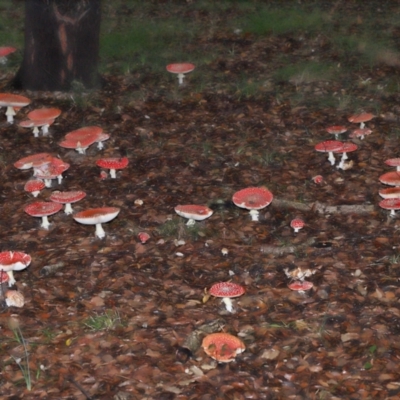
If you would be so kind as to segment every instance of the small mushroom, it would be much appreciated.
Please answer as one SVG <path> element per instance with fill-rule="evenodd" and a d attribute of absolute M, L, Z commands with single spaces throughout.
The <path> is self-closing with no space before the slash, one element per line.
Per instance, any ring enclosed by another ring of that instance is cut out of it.
<path fill-rule="evenodd" d="M 300 281 L 295 281 L 289 284 L 288 287 L 292 290 L 296 291 L 303 292 L 312 288 L 313 288 L 313 283 L 305 280 L 302 281 L 298 280 Z"/>
<path fill-rule="evenodd" d="M 265 208 L 271 203 L 273 199 L 273 195 L 268 189 L 261 187 L 248 187 L 250 188 L 243 189 L 235 193 L 232 198 L 233 203 L 237 206 L 249 210 L 253 221 L 259 221 L 259 210 Z"/>
<path fill-rule="evenodd" d="M 16 114 L 16 109 L 26 106 L 30 104 L 31 100 L 23 96 L 14 94 L 6 93 L 0 93 L 0 107 L 7 107 L 6 114 L 7 118 L 7 122 L 12 123 L 14 122 L 14 117 Z"/>
<path fill-rule="evenodd" d="M 45 188 L 45 184 L 42 180 L 38 179 L 32 179 L 28 181 L 27 181 L 25 185 L 24 186 L 24 190 L 33 195 L 33 197 L 37 197 L 41 190 Z"/>
<path fill-rule="evenodd" d="M 298 233 L 300 229 L 302 229 L 304 226 L 305 225 L 304 221 L 298 218 L 296 218 L 292 220 L 290 224 L 291 228 L 295 229 L 294 230 L 294 233 Z"/>
<path fill-rule="evenodd" d="M 235 357 L 239 354 L 245 351 L 245 344 L 237 337 L 227 333 L 220 332 L 218 333 L 213 333 L 205 336 L 202 342 L 202 347 L 206 354 L 218 362 L 223 363 L 234 361 Z"/>
<path fill-rule="evenodd" d="M 58 182 L 60 185 L 63 178 L 61 174 L 70 168 L 70 164 L 65 162 L 57 157 L 53 157 L 50 163 L 44 165 L 38 168 L 34 168 L 34 176 L 39 179 L 44 179 L 46 187 L 51 187 L 51 183 L 52 179 L 58 179 Z"/>
<path fill-rule="evenodd" d="M 190 226 L 195 224 L 195 221 L 201 221 L 208 218 L 213 214 L 213 210 L 206 206 L 202 205 L 177 205 L 174 209 L 177 214 L 182 217 L 188 219 L 187 225 Z"/>
<path fill-rule="evenodd" d="M 26 206 L 24 210 L 27 214 L 36 217 L 42 217 L 42 222 L 41 226 L 48 231 L 50 224 L 47 217 L 56 213 L 62 209 L 62 204 L 51 202 L 37 201 Z"/>
<path fill-rule="evenodd" d="M 338 151 L 342 148 L 343 144 L 342 142 L 334 140 L 329 140 L 322 142 L 315 145 L 315 150 L 319 152 L 328 152 L 328 159 L 333 167 L 334 166 L 336 161 L 333 152 Z"/>
<path fill-rule="evenodd" d="M 340 134 L 345 133 L 347 130 L 348 129 L 344 126 L 331 126 L 327 128 L 326 127 L 326 131 L 331 134 L 334 134 L 336 140 L 338 139 Z"/>
<path fill-rule="evenodd" d="M 25 253 L 17 251 L 4 251 L 0 253 L 0 272 L 2 271 L 6 272 L 9 278 L 8 283 L 9 281 L 9 286 L 15 285 L 15 280 L 13 275 L 13 271 L 18 271 L 22 270 L 26 268 L 30 265 L 31 261 L 31 256 Z"/>
<path fill-rule="evenodd" d="M 400 171 L 400 158 L 392 158 L 385 161 L 385 164 L 388 165 L 392 167 L 396 167 L 396 171 Z"/>
<path fill-rule="evenodd" d="M 226 307 L 227 311 L 233 313 L 233 307 L 231 298 L 239 297 L 245 293 L 245 289 L 240 285 L 235 283 L 229 282 L 220 282 L 211 286 L 208 292 L 212 296 L 221 298 Z"/>
<path fill-rule="evenodd" d="M 365 126 L 365 122 L 369 121 L 375 117 L 376 116 L 370 113 L 359 113 L 361 114 L 356 114 L 349 117 L 348 116 L 348 121 L 352 123 L 359 123 L 360 125 L 360 129 L 363 129 Z"/>
<path fill-rule="evenodd" d="M 168 72 L 172 73 L 177 74 L 178 78 L 179 85 L 182 85 L 185 74 L 190 72 L 194 70 L 195 69 L 195 65 L 190 63 L 174 63 L 173 64 L 169 64 L 166 68 Z"/>
<path fill-rule="evenodd" d="M 365 138 L 363 137 L 370 135 L 372 132 L 372 130 L 368 128 L 358 128 L 360 129 L 356 129 L 348 136 L 351 138 L 356 138 L 362 140 Z"/>
<path fill-rule="evenodd" d="M 129 162 L 128 158 L 124 157 L 120 158 L 104 158 L 97 160 L 96 165 L 102 168 L 109 169 L 111 178 L 114 179 L 116 178 L 116 170 L 118 170 L 123 169 L 127 167 Z"/>
<path fill-rule="evenodd" d="M 10 307 L 15 306 L 13 307 L 18 307 L 20 308 L 24 306 L 25 302 L 25 301 L 24 297 L 22 293 L 16 290 L 8 290 L 5 295 L 6 299 L 5 301 L 7 306 Z"/>
<path fill-rule="evenodd" d="M 390 217 L 395 217 L 396 214 L 395 211 L 400 209 L 400 198 L 388 198 L 379 202 L 379 206 L 384 209 L 389 210 L 390 210 Z"/>
<path fill-rule="evenodd" d="M 148 233 L 144 232 L 139 232 L 138 235 L 138 237 L 142 244 L 144 244 L 150 239 L 150 235 Z"/>
<path fill-rule="evenodd" d="M 120 208 L 112 207 L 104 207 L 100 208 L 94 208 L 79 212 L 73 215 L 74 220 L 82 224 L 89 225 L 96 225 L 95 235 L 101 239 L 105 237 L 105 233 L 103 227 L 102 229 L 102 224 L 110 221 L 117 217 L 120 211 Z"/>

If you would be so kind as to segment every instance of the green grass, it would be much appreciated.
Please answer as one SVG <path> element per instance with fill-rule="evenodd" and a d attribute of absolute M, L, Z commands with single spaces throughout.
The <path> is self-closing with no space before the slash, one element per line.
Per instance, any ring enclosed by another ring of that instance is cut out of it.
<path fill-rule="evenodd" d="M 115 329 L 119 325 L 121 325 L 121 319 L 118 311 L 113 311 L 107 310 L 104 314 L 92 316 L 88 318 L 84 321 L 84 325 L 90 329 L 94 331 L 109 330 Z"/>

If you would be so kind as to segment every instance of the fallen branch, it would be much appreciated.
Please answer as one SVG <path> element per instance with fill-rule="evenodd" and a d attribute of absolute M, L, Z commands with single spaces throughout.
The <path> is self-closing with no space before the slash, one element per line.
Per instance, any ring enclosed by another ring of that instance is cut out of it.
<path fill-rule="evenodd" d="M 307 212 L 314 211 L 321 214 L 353 214 L 351 213 L 360 214 L 367 214 L 373 212 L 375 209 L 374 205 L 344 205 L 332 206 L 321 203 L 317 201 L 311 204 L 295 202 L 293 201 L 285 200 L 274 198 L 273 202 L 271 203 L 270 207 L 283 208 L 292 208 L 301 211 Z"/>

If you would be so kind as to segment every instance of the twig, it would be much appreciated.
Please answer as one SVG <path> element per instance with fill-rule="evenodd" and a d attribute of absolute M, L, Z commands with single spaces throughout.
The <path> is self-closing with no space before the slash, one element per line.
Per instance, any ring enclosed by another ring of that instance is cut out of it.
<path fill-rule="evenodd" d="M 86 398 L 88 400 L 94 400 L 94 398 L 88 394 L 84 388 L 77 382 L 71 377 L 67 377 L 66 380 L 73 384 L 78 390 L 82 392 L 82 393 Z"/>
<path fill-rule="evenodd" d="M 283 208 L 292 208 L 301 211 L 307 212 L 314 211 L 318 213 L 325 214 L 365 214 L 373 212 L 375 209 L 374 205 L 341 205 L 333 206 L 327 205 L 318 201 L 310 204 L 306 203 L 302 203 L 286 200 L 274 198 L 273 202 L 271 203 L 270 207 Z"/>

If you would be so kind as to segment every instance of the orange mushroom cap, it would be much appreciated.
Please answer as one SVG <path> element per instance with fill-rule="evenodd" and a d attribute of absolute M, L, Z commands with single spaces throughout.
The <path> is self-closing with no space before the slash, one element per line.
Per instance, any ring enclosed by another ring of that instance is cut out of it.
<path fill-rule="evenodd" d="M 214 359 L 219 362 L 229 362 L 233 361 L 237 354 L 242 353 L 246 348 L 244 343 L 238 338 L 230 334 L 226 333 L 215 333 L 207 335 L 202 342 L 202 346 L 206 354 Z"/>

